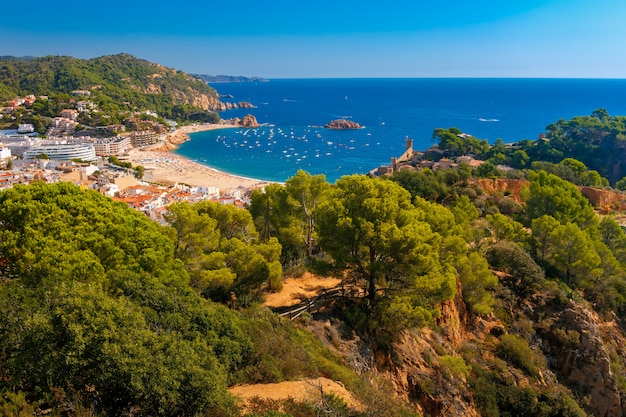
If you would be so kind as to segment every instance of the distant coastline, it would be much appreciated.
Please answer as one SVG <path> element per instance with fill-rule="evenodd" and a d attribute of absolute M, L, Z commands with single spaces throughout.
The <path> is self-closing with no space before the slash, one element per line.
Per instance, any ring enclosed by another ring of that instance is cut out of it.
<path fill-rule="evenodd" d="M 195 74 L 191 74 L 192 76 L 200 79 L 208 83 L 220 83 L 243 82 L 267 82 L 270 80 L 260 77 L 237 76 L 221 75 L 217 75 Z"/>

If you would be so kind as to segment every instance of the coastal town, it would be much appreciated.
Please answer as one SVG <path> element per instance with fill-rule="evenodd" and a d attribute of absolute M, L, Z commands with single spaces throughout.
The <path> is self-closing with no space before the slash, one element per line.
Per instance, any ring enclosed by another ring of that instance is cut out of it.
<path fill-rule="evenodd" d="M 173 202 L 212 200 L 244 207 L 253 189 L 265 187 L 266 182 L 232 175 L 213 169 L 177 155 L 171 152 L 179 144 L 189 139 L 188 134 L 204 130 L 228 128 L 233 127 L 233 121 L 196 124 L 179 127 L 175 121 L 167 120 L 167 127 L 151 120 L 157 117 L 157 113 L 146 111 L 130 115 L 124 123 L 79 130 L 78 116 L 82 113 L 88 113 L 97 109 L 97 105 L 89 99 L 89 91 L 73 91 L 72 108 L 62 110 L 43 136 L 37 133 L 33 125 L 27 123 L 19 124 L 18 129 L 0 131 L 0 189 L 12 187 L 17 184 L 28 184 L 35 181 L 56 182 L 71 182 L 81 187 L 95 190 L 144 213 L 156 221 L 162 221 L 167 206 Z M 22 111 L 37 100 L 44 100 L 48 98 L 30 95 L 12 100 L 4 107 L 0 107 L 0 119 L 12 119 L 14 113 Z"/>

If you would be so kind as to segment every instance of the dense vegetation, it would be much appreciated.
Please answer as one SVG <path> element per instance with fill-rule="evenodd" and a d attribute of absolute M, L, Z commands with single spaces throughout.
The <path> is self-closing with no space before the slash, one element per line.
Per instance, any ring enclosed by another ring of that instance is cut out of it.
<path fill-rule="evenodd" d="M 249 339 L 243 334 L 237 317 L 225 308 L 202 300 L 192 289 L 182 264 L 174 256 L 174 245 L 164 228 L 122 205 L 69 184 L 47 185 L 41 183 L 26 187 L 19 187 L 3 192 L 0 198 L 2 284 L 0 288 L 2 372 L 2 386 L 4 390 L 25 392 L 29 400 L 53 407 L 56 395 L 63 392 L 59 402 L 81 402 L 114 416 L 138 407 L 147 415 L 194 415 L 208 408 L 227 408 L 232 401 L 225 390 L 229 373 L 241 364 L 251 347 Z"/>
<path fill-rule="evenodd" d="M 365 297 L 338 304 L 336 314 L 355 331 L 374 340 L 378 348 L 391 353 L 405 330 L 431 324 L 440 312 L 439 306 L 455 297 L 459 289 L 472 318 L 494 313 L 504 321 L 505 332 L 491 349 L 496 359 L 488 359 L 488 344 L 438 352 L 441 371 L 452 379 L 461 374 L 470 382 L 478 409 L 485 415 L 587 415 L 580 406 L 586 402 L 558 383 L 545 392 L 531 382 L 519 387 L 512 385 L 507 366 L 521 372 L 516 378 L 542 379 L 547 359 L 538 351 L 542 338 L 570 347 L 577 346 L 578 332 L 541 321 L 541 317 L 563 310 L 571 298 L 586 303 L 606 318 L 616 313 L 623 319 L 626 315 L 626 275 L 624 249 L 626 235 L 613 216 L 598 217 L 589 202 L 572 183 L 552 173 L 532 170 L 509 172 L 513 177 L 527 182 L 520 195 L 522 205 L 506 194 L 487 195 L 471 180 L 494 172 L 461 164 L 458 168 L 439 170 L 399 171 L 388 180 L 355 175 L 341 178 L 333 187 L 325 186 L 321 176 L 311 176 L 300 170 L 284 187 L 274 186 L 253 195 L 250 211 L 265 238 L 276 237 L 283 246 L 282 258 L 285 263 L 301 258 L 309 259 L 311 268 L 325 267 L 337 272 L 348 271 L 345 283 L 360 282 Z M 530 304 L 534 305 L 528 317 L 514 311 Z M 624 356 L 614 355 L 615 367 L 623 370 Z M 567 159 L 562 165 L 577 167 L 581 163 Z M 506 274 L 504 279 L 498 280 L 491 270 Z M 579 178 L 587 178 L 588 170 L 578 170 Z M 316 249 L 310 252 L 311 241 Z"/>
<path fill-rule="evenodd" d="M 3 191 L 0 195 L 0 250 L 1 280 L 0 291 L 1 413 L 19 410 L 28 415 L 38 408 L 54 415 L 150 415 L 154 416 L 237 415 L 233 399 L 225 389 L 235 382 L 277 382 L 285 379 L 326 374 L 355 387 L 363 382 L 309 334 L 254 304 L 259 286 L 275 288 L 280 284 L 281 266 L 277 261 L 281 248 L 275 238 L 260 243 L 249 212 L 213 202 L 172 205 L 168 228 L 158 225 L 140 213 L 93 192 L 65 183 L 51 184 L 37 183 Z M 373 400 L 387 402 L 365 384 L 360 390 Z M 402 411 L 402 406 L 391 404 L 383 408 Z M 235 305 L 228 295 L 231 291 L 238 295 Z M 240 313 L 232 310 L 250 306 Z M 346 405 L 333 399 L 339 408 Z"/>
<path fill-rule="evenodd" d="M 49 96 L 53 105 L 69 105 L 71 91 L 86 90 L 90 92 L 89 100 L 95 102 L 106 117 L 111 119 L 108 123 L 119 122 L 121 112 L 151 110 L 168 119 L 182 121 L 211 117 L 211 113 L 194 104 L 194 98 L 204 95 L 210 98 L 217 98 L 217 93 L 205 83 L 182 72 L 171 69 L 125 54 L 119 54 L 87 60 L 83 60 L 71 57 L 51 56 L 29 60 L 0 60 L 0 102 L 32 94 L 36 96 Z M 43 101 L 35 109 L 35 116 L 57 117 L 59 109 L 49 109 Z M 96 120 L 94 126 L 101 121 Z"/>

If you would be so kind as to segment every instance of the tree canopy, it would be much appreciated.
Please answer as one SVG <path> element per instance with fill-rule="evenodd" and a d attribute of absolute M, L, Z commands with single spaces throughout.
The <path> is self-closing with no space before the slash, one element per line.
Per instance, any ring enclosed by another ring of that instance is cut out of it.
<path fill-rule="evenodd" d="M 428 307 L 430 303 L 450 298 L 455 292 L 455 279 L 449 265 L 443 265 L 439 260 L 439 247 L 442 241 L 441 236 L 433 232 L 429 224 L 420 220 L 418 209 L 411 204 L 409 193 L 393 182 L 354 175 L 341 178 L 336 184 L 329 199 L 321 206 L 318 223 L 321 248 L 332 256 L 336 266 L 340 268 L 349 267 L 367 282 L 368 299 L 376 303 L 379 286 L 403 288 L 409 293 L 420 294 L 415 299 L 416 304 Z"/>
<path fill-rule="evenodd" d="M 188 275 L 182 264 L 175 256 L 174 243 L 166 229 L 124 205 L 67 183 L 50 184 L 36 183 L 30 186 L 17 186 L 0 193 L 0 256 L 2 284 L 0 288 L 1 367 L 3 376 L 0 388 L 41 394 L 38 400 L 44 401 L 52 388 L 60 388 L 79 397 L 86 386 L 98 393 L 98 407 L 113 415 L 137 406 L 150 415 L 194 415 L 213 406 L 226 408 L 231 400 L 225 390 L 228 372 L 242 362 L 250 345 L 240 328 L 236 317 L 224 307 L 203 301 L 190 287 Z"/>
<path fill-rule="evenodd" d="M 447 155 L 445 156 L 453 157 L 471 154 L 481 154 L 487 151 L 489 147 L 487 140 L 480 140 L 470 135 L 464 134 L 459 128 L 450 128 L 446 129 L 440 128 L 434 129 L 433 139 L 438 141 L 438 146 Z"/>
<path fill-rule="evenodd" d="M 543 161 L 553 163 L 559 163 L 567 158 L 572 158 L 581 162 L 592 171 L 597 171 L 601 177 L 607 178 L 611 184 L 615 184 L 618 180 L 626 176 L 626 167 L 623 162 L 626 145 L 626 116 L 610 116 L 605 109 L 600 108 L 594 111 L 588 116 L 576 116 L 568 121 L 561 119 L 547 126 L 545 137 L 534 142 L 530 141 L 521 141 L 514 145 L 511 149 L 524 150 L 532 161 Z"/>

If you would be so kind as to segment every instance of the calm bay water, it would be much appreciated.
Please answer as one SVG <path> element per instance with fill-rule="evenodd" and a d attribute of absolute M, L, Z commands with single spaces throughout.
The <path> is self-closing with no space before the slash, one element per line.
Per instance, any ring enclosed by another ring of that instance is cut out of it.
<path fill-rule="evenodd" d="M 400 155 L 404 150 L 404 140 L 407 136 L 414 140 L 414 149 L 423 150 L 432 145 L 433 129 L 454 127 L 492 143 L 499 137 L 509 143 L 523 139 L 536 139 L 546 126 L 562 118 L 567 120 L 578 115 L 588 115 L 597 108 L 605 108 L 612 115 L 626 115 L 626 80 L 552 79 L 282 79 L 256 83 L 221 83 L 212 85 L 220 94 L 233 96 L 222 101 L 249 101 L 258 108 L 233 110 L 221 113 L 223 119 L 253 114 L 263 126 L 255 129 L 223 129 L 192 134 L 192 140 L 185 143 L 177 150 L 178 154 L 223 171 L 243 176 L 281 182 L 294 175 L 299 168 L 314 174 L 325 174 L 328 181 L 333 182 L 343 175 L 366 172 L 390 161 L 391 157 Z M 364 129 L 340 131 L 323 129 L 323 125 L 337 118 L 345 118 L 363 125 Z"/>

